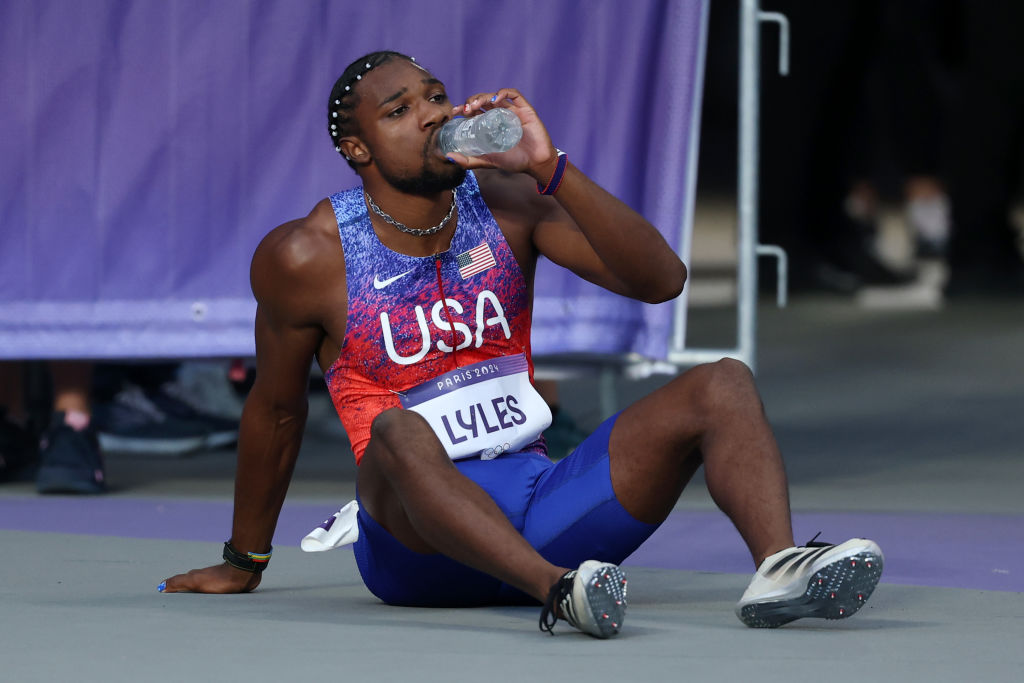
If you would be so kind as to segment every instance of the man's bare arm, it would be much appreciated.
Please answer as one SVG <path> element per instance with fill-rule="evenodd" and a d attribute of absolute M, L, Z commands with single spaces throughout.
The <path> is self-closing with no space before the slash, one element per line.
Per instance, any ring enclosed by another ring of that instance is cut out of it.
<path fill-rule="evenodd" d="M 310 294 L 324 252 L 313 235 L 304 234 L 300 225 L 285 224 L 264 239 L 253 258 L 251 278 L 258 305 L 255 326 L 257 361 L 256 379 L 244 407 L 240 428 L 231 543 L 240 553 L 263 553 L 269 549 L 278 518 L 292 475 L 301 442 L 307 411 L 307 387 L 311 362 L 323 337 L 323 330 L 316 322 L 315 297 Z M 217 593 L 250 591 L 260 583 L 260 576 L 224 563 L 170 577 L 165 583 L 164 592 L 191 591 Z"/>
<path fill-rule="evenodd" d="M 571 163 L 567 164 L 562 181 L 555 197 L 537 195 L 535 182 L 546 185 L 558 163 L 551 141 L 536 113 L 522 95 L 513 89 L 503 89 L 494 94 L 486 93 L 469 98 L 470 108 L 461 112 L 471 115 L 491 106 L 491 97 L 515 111 L 523 123 L 524 136 L 520 144 L 508 152 L 471 158 L 460 155 L 451 156 L 466 168 L 496 168 L 517 172 L 517 176 L 492 174 L 488 180 L 481 179 L 481 188 L 501 223 L 529 230 L 534 249 L 584 278 L 617 293 L 651 303 L 672 299 L 681 292 L 687 275 L 685 266 L 655 227 L 635 211 L 592 181 Z"/>

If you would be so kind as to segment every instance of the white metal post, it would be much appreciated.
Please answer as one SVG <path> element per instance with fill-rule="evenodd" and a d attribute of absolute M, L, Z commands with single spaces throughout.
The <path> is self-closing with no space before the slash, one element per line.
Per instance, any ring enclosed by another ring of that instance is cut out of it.
<path fill-rule="evenodd" d="M 681 367 L 731 357 L 745 362 L 752 370 L 756 370 L 756 344 L 758 277 L 758 256 L 771 256 L 778 259 L 778 306 L 785 306 L 787 265 L 785 252 L 779 247 L 759 244 L 758 225 L 758 184 L 760 97 L 760 22 L 778 22 L 780 30 L 779 72 L 784 75 L 788 74 L 789 41 L 788 22 L 785 16 L 778 13 L 759 11 L 759 0 L 740 0 L 739 42 L 740 74 L 738 94 L 738 159 L 737 182 L 738 233 L 737 302 L 737 347 L 732 349 L 693 349 L 674 343 L 667 361 Z"/>
<path fill-rule="evenodd" d="M 752 369 L 756 371 L 756 341 L 755 337 L 758 270 L 756 249 L 758 241 L 758 135 L 760 92 L 760 62 L 759 0 L 742 0 L 740 10 L 740 72 L 738 112 L 739 130 L 738 161 L 738 303 L 737 307 L 738 357 Z"/>

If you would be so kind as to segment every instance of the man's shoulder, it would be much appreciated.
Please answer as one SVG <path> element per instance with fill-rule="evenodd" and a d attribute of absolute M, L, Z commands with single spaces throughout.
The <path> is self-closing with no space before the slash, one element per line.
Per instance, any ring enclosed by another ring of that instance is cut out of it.
<path fill-rule="evenodd" d="M 324 199 L 305 217 L 285 223 L 273 229 L 262 239 L 253 256 L 250 272 L 253 288 L 259 298 L 261 294 L 272 295 L 275 289 L 322 285 L 329 276 L 344 277 L 344 258 L 332 207 L 329 199 Z"/>
<path fill-rule="evenodd" d="M 262 240 L 257 248 L 253 258 L 254 265 L 258 262 L 264 266 L 286 271 L 301 270 L 324 259 L 330 259 L 334 251 L 340 256 L 341 246 L 332 206 L 327 198 L 318 203 L 307 216 L 284 223 L 271 230 Z"/>

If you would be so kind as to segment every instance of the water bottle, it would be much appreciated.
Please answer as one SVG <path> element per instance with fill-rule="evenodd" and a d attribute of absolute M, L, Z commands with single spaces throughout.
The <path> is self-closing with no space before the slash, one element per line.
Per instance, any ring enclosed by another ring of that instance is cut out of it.
<path fill-rule="evenodd" d="M 522 125 L 516 114 L 506 108 L 495 108 L 475 117 L 454 119 L 444 124 L 438 136 L 439 145 L 444 154 L 455 152 L 468 156 L 476 156 L 489 153 L 506 151 L 517 145 L 522 136 Z"/>

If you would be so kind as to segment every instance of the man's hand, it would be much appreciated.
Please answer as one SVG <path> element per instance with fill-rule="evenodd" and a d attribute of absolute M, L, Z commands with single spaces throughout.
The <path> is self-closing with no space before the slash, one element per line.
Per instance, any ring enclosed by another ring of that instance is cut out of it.
<path fill-rule="evenodd" d="M 531 175 L 539 182 L 546 183 L 554 171 L 557 161 L 556 151 L 546 130 L 535 110 L 518 90 L 511 88 L 504 88 L 495 92 L 479 93 L 468 98 L 465 103 L 454 107 L 452 111 L 453 116 L 473 117 L 498 107 L 506 108 L 516 114 L 523 126 L 523 136 L 519 144 L 506 152 L 487 154 L 472 157 L 457 153 L 449 153 L 448 157 L 465 168 L 497 168 L 512 172 L 522 172 Z"/>
<path fill-rule="evenodd" d="M 225 563 L 201 569 L 194 569 L 184 574 L 180 574 L 167 579 L 158 586 L 160 592 L 168 593 L 179 592 L 191 592 L 221 594 L 249 592 L 255 589 L 261 581 L 261 574 L 243 571 Z"/>

